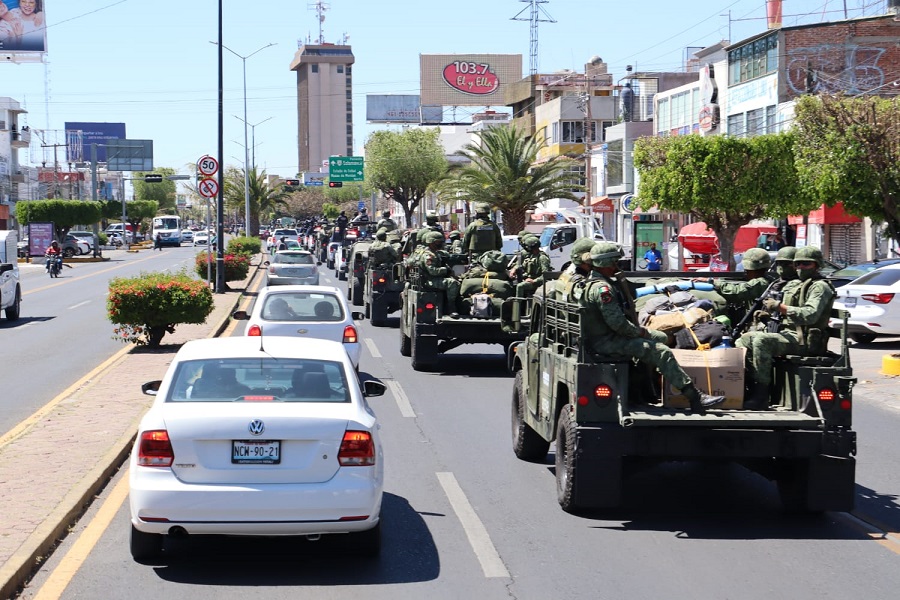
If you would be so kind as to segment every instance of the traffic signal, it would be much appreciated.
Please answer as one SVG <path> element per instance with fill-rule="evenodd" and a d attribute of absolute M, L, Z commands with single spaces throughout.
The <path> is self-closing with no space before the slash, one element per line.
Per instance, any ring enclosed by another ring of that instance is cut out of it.
<path fill-rule="evenodd" d="M 300 186 L 301 183 L 299 179 L 286 179 L 285 181 L 285 185 L 291 187 L 296 187 Z"/>
<path fill-rule="evenodd" d="M 158 183 L 163 181 L 163 175 L 159 174 L 146 174 L 144 177 L 144 183 Z"/>
<path fill-rule="evenodd" d="M 343 182 L 339 181 L 329 181 L 329 184 L 328 184 L 330 188 L 338 188 L 342 187 Z"/>

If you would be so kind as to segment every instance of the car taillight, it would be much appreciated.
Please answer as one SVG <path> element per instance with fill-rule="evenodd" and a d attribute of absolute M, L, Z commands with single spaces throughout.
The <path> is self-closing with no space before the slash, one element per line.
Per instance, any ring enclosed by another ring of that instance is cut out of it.
<path fill-rule="evenodd" d="M 249 336 L 261 336 L 262 334 L 262 330 L 260 326 L 258 325 L 252 325 L 252 326 L 248 328 L 246 335 Z"/>
<path fill-rule="evenodd" d="M 343 343 L 355 343 L 358 341 L 357 332 L 355 327 L 351 325 L 347 325 L 344 329 L 343 338 Z"/>
<path fill-rule="evenodd" d="M 891 302 L 894 296 L 894 293 L 879 293 L 875 294 L 862 294 L 861 297 L 862 299 L 870 301 L 876 304 L 886 304 Z"/>
<path fill-rule="evenodd" d="M 338 454 L 338 461 L 341 466 L 371 466 L 375 465 L 375 449 L 371 434 L 366 431 L 360 431 L 346 430 Z"/>
<path fill-rule="evenodd" d="M 605 384 L 601 384 L 596 387 L 594 391 L 595 397 L 599 399 L 609 399 L 612 395 L 612 391 L 611 387 Z"/>
<path fill-rule="evenodd" d="M 137 461 L 139 465 L 153 467 L 170 467 L 174 460 L 174 453 L 166 430 L 153 430 L 142 432 L 138 452 L 138 456 Z"/>
<path fill-rule="evenodd" d="M 274 266 L 270 266 L 269 269 L 269 273 L 274 274 L 275 274 L 275 268 Z"/>

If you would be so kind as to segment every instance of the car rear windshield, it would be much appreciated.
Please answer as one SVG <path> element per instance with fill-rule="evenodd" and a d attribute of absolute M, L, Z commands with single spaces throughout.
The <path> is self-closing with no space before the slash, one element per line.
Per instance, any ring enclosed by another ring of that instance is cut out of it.
<path fill-rule="evenodd" d="M 298 233 L 296 229 L 277 229 L 272 235 L 276 237 L 283 236 L 293 236 L 297 237 Z"/>
<path fill-rule="evenodd" d="M 207 359 L 181 362 L 177 367 L 166 400 L 168 402 L 258 402 L 273 401 L 296 402 L 329 402 L 338 403 L 351 401 L 347 377 L 342 364 L 334 361 L 306 359 L 293 359 L 269 356 L 264 358 Z"/>
<path fill-rule="evenodd" d="M 262 319 L 270 321 L 315 321 L 340 322 L 345 319 L 344 311 L 339 299 L 333 294 L 306 292 L 284 292 L 282 293 L 270 294 L 266 296 L 261 312 Z"/>
<path fill-rule="evenodd" d="M 900 269 L 893 268 L 891 269 L 877 269 L 866 274 L 853 282 L 854 285 L 875 285 L 890 286 L 900 281 Z"/>
<path fill-rule="evenodd" d="M 286 253 L 282 252 L 275 255 L 274 262 L 281 264 L 292 264 L 307 265 L 314 264 L 313 257 L 307 253 Z"/>

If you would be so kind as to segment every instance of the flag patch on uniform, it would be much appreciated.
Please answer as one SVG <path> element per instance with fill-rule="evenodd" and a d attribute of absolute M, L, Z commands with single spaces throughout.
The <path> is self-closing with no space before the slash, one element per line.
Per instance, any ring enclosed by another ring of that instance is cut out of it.
<path fill-rule="evenodd" d="M 601 292 L 600 297 L 602 303 L 609 303 L 613 301 L 613 295 L 607 290 L 605 290 Z"/>

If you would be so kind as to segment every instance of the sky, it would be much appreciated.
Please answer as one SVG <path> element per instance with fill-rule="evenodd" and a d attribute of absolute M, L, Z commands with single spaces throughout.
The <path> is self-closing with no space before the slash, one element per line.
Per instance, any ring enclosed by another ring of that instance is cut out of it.
<path fill-rule="evenodd" d="M 218 155 L 218 48 L 218 3 L 211 0 L 143 2 L 139 0 L 45 0 L 48 46 L 45 64 L 0 64 L 0 95 L 19 101 L 28 112 L 19 123 L 62 133 L 65 122 L 125 122 L 128 139 L 153 139 L 155 167 L 170 167 L 182 174 L 204 154 Z M 417 94 L 419 90 L 419 54 L 464 53 L 522 53 L 524 77 L 529 70 L 529 22 L 512 20 L 521 12 L 527 20 L 531 3 L 517 0 L 330 0 L 322 27 L 325 42 L 341 43 L 345 34 L 355 56 L 353 77 L 354 149 L 359 156 L 368 134 L 388 126 L 365 123 L 366 94 Z M 766 30 L 765 0 L 647 0 L 628 2 L 605 0 L 551 0 L 539 6 L 556 22 L 539 23 L 539 73 L 582 68 L 595 55 L 602 57 L 617 82 L 630 64 L 637 71 L 681 70 L 687 47 L 707 46 L 728 38 L 735 42 Z M 311 1 L 221 2 L 223 45 L 247 59 L 223 52 L 224 94 L 223 164 L 244 168 L 244 104 L 242 64 L 246 64 L 247 117 L 252 139 L 247 144 L 258 168 L 285 178 L 297 175 L 296 74 L 288 69 L 300 44 L 319 39 L 319 23 Z M 884 14 L 886 0 L 783 0 L 784 26 L 843 19 L 845 5 L 849 17 Z M 53 158 L 51 150 L 19 151 L 19 163 L 36 165 Z"/>

